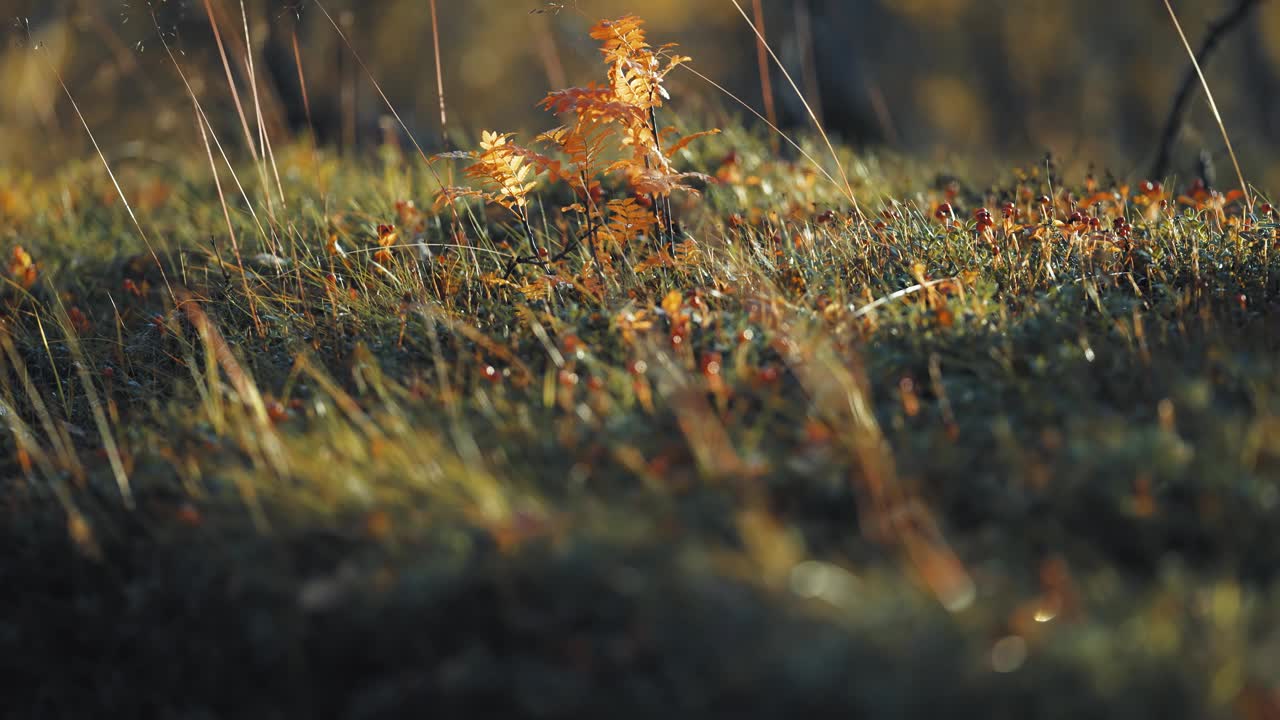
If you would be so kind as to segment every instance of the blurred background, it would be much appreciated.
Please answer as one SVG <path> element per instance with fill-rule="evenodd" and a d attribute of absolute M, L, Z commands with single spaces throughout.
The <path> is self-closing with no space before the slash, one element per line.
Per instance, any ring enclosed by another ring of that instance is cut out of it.
<path fill-rule="evenodd" d="M 1095 166 L 1129 176 L 1144 176 L 1151 166 L 1159 132 L 1188 63 L 1160 0 L 761 0 L 768 37 L 831 131 L 850 143 L 933 159 L 962 158 L 970 168 L 1034 164 L 1049 150 L 1068 168 Z M 51 70 L 61 71 L 108 155 L 160 159 L 200 142 L 190 105 L 163 45 L 169 43 L 221 132 L 240 133 L 203 0 L 0 0 L 6 40 L 0 66 L 0 164 L 36 174 L 90 147 Z M 596 20 L 633 11 L 647 19 L 653 40 L 679 42 L 698 69 L 763 111 L 754 37 L 730 0 L 438 0 L 443 72 L 452 141 L 470 145 L 481 128 L 536 131 L 555 124 L 533 105 L 549 89 L 601 77 L 598 54 L 586 31 Z M 372 145 L 386 135 L 385 106 L 314 0 L 245 0 L 250 40 L 265 119 L 280 138 L 312 126 L 323 142 L 349 149 Z M 1247 22 L 1227 38 L 1206 69 L 1248 177 L 1263 188 L 1280 186 L 1280 0 L 1264 0 Z M 442 147 L 428 0 L 323 0 L 415 134 L 429 151 Z M 1217 161 L 1224 184 L 1231 173 L 1217 129 L 1198 92 L 1179 140 L 1170 171 L 1189 177 L 1202 153 Z M 692 75 L 679 71 L 672 79 L 676 110 L 687 116 L 745 114 L 735 103 Z M 238 0 L 210 0 L 238 75 L 244 73 L 245 33 Z M 1181 0 L 1175 4 L 1195 45 L 1209 22 L 1237 0 Z M 772 78 L 778 113 L 787 126 L 803 125 L 803 110 L 775 68 Z M 311 112 L 308 120 L 295 57 L 300 58 Z M 750 14 L 753 0 L 739 0 Z"/>

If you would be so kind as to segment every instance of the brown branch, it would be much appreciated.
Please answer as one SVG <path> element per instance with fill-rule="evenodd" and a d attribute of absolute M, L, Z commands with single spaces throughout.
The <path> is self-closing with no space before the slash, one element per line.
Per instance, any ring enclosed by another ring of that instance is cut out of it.
<path fill-rule="evenodd" d="M 1152 167 L 1151 176 L 1157 179 L 1165 177 L 1169 169 L 1173 147 L 1182 128 L 1189 103 L 1197 84 L 1196 64 L 1204 67 L 1222 40 L 1232 31 L 1242 24 L 1252 10 L 1261 4 L 1263 0 L 1237 0 L 1234 6 L 1210 24 L 1205 37 L 1195 55 L 1195 61 L 1189 65 L 1178 88 L 1161 134 L 1155 161 Z"/>

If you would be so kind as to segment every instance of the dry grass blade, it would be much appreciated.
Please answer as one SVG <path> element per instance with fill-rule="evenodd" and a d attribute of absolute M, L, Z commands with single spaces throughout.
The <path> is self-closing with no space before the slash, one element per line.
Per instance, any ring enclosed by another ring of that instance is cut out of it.
<path fill-rule="evenodd" d="M 315 0 L 315 5 L 319 8 L 367 77 L 405 135 L 414 147 L 427 169 L 440 187 L 449 187 L 452 183 L 446 182 L 437 171 L 433 162 L 425 152 L 416 138 L 402 118 L 376 78 L 338 23 L 319 0 Z M 447 133 L 444 125 L 446 121 L 441 64 L 437 60 L 438 87 L 441 109 L 442 132 L 447 147 Z M 455 226 L 459 224 L 456 208 L 450 204 Z M 435 18 L 433 1 L 433 28 Z"/>
<path fill-rule="evenodd" d="M 940 278 L 913 285 L 885 296 L 861 306 L 850 306 L 853 318 L 862 317 L 887 304 L 903 297 L 940 285 L 948 283 L 957 283 L 961 281 L 957 276 L 950 278 Z"/>
<path fill-rule="evenodd" d="M 778 120 L 766 47 L 764 13 L 761 0 L 753 0 L 753 11 L 756 25 L 759 29 L 756 45 L 757 49 L 757 63 L 761 86 L 761 90 L 767 116 L 771 125 L 778 125 Z M 775 152 L 778 150 L 776 136 L 772 141 Z"/>
<path fill-rule="evenodd" d="M 711 479 L 722 479 L 750 475 L 750 470 L 739 454 L 724 424 L 715 412 L 707 398 L 706 389 L 682 367 L 676 358 L 659 346 L 660 338 L 641 346 L 645 350 L 646 362 L 655 375 L 658 395 L 664 398 L 674 412 L 679 427 L 702 475 Z"/>
<path fill-rule="evenodd" d="M 315 128 L 313 120 L 310 99 L 299 45 L 297 37 L 297 31 L 294 27 L 291 31 L 291 42 L 293 55 L 297 72 L 304 110 L 311 142 L 313 146 L 316 141 L 315 134 Z"/>
<path fill-rule="evenodd" d="M 256 455 L 261 467 L 271 470 L 277 479 L 288 477 L 289 465 L 283 444 L 272 425 L 266 403 L 253 378 L 237 359 L 232 348 L 194 297 L 184 294 L 179 307 L 229 381 L 239 400 L 248 411 L 250 428 L 242 428 L 241 442 Z M 257 490 L 251 483 L 245 482 L 240 487 L 243 498 L 253 515 L 257 528 L 264 530 L 269 526 L 258 498 Z M 211 373 L 217 373 L 217 367 L 206 369 Z"/>
<path fill-rule="evenodd" d="M 736 102 L 758 119 L 766 124 L 770 130 L 785 141 L 803 157 L 814 166 L 817 172 L 838 189 L 843 194 L 847 189 L 823 167 L 821 163 L 808 152 L 783 130 L 771 122 L 762 114 L 745 101 L 722 85 L 691 66 L 686 64 L 681 67 L 713 87 L 720 92 Z"/>
<path fill-rule="evenodd" d="M 205 126 L 209 127 L 209 135 L 204 138 L 216 182 L 217 172 L 209 144 L 210 138 L 217 147 L 220 155 L 229 171 L 264 242 L 268 244 L 272 244 L 272 237 L 263 225 L 238 175 L 230 158 L 215 132 L 189 78 L 176 57 L 161 28 L 156 15 L 152 12 L 151 18 L 167 55 L 195 108 L 197 116 L 197 122 L 203 136 Z M 259 163 L 259 157 L 255 151 L 253 155 L 255 167 L 259 169 L 269 209 L 271 204 L 269 185 L 263 168 Z M 247 135 L 246 139 L 251 148 L 253 147 L 252 135 Z M 225 204 L 225 198 L 219 186 L 219 196 Z"/>
<path fill-rule="evenodd" d="M 59 324 L 70 349 L 77 375 L 85 392 L 91 414 L 98 431 L 112 473 L 125 506 L 131 510 L 136 506 L 128 475 L 124 465 L 122 455 L 103 407 L 103 402 L 88 369 L 88 363 L 80 344 L 77 334 L 63 307 L 59 305 Z"/>
<path fill-rule="evenodd" d="M 797 39 L 800 44 L 803 63 L 802 75 L 804 80 L 806 94 L 815 107 L 820 120 L 822 120 L 822 99 L 812 24 L 812 14 L 809 4 L 809 0 L 797 0 L 794 4 L 794 13 Z"/>
<path fill-rule="evenodd" d="M 255 115 L 259 133 L 259 141 L 265 152 L 264 164 L 270 163 L 273 173 L 282 208 L 287 209 L 287 205 L 274 153 L 262 111 L 262 105 L 253 58 L 253 48 L 247 13 L 243 0 L 240 5 L 245 35 L 246 50 L 245 59 L 250 87 L 253 95 Z M 270 199 L 269 190 L 264 178 L 264 191 Z"/>
<path fill-rule="evenodd" d="M 1183 29 L 1170 0 L 1163 0 L 1181 41 L 1187 53 L 1204 90 L 1209 105 L 1225 142 L 1226 148 L 1234 166 L 1247 208 L 1252 214 L 1253 206 L 1252 196 L 1233 147 L 1223 119 L 1221 115 L 1209 85 L 1194 51 Z"/>
<path fill-rule="evenodd" d="M 376 78 L 341 28 L 339 24 L 319 0 L 315 0 L 316 7 L 320 9 L 371 82 L 381 98 L 408 139 L 414 146 L 423 162 L 434 172 L 434 167 L 431 161 L 383 90 Z"/>
<path fill-rule="evenodd" d="M 855 471 L 851 479 L 857 493 L 862 528 L 869 536 L 901 548 L 920 577 L 943 606 L 953 612 L 965 609 L 974 601 L 976 594 L 973 580 L 946 540 L 937 521 L 922 500 L 903 486 L 897 475 L 892 449 L 884 436 L 871 404 L 867 381 L 860 368 L 840 359 L 845 353 L 838 352 L 828 338 L 817 332 L 810 336 L 783 332 L 784 357 L 812 402 L 817 417 L 832 431 L 855 460 Z M 803 321 L 798 316 L 789 323 L 791 327 L 804 328 Z"/>
<path fill-rule="evenodd" d="M 74 445 L 64 427 L 56 422 L 42 394 L 35 386 L 24 361 L 7 332 L 0 335 L 0 347 L 4 352 L 0 360 L 8 360 L 7 369 L 0 365 L 0 387 L 4 392 L 0 399 L 8 404 L 3 414 L 20 446 L 30 450 L 40 447 L 33 431 L 14 409 L 12 400 L 5 400 L 5 396 L 11 399 L 14 394 L 9 385 L 9 372 L 16 374 L 21 383 L 19 389 L 31 406 L 61 467 L 71 472 L 76 482 L 82 484 L 85 480 L 85 471 L 74 451 Z M 51 478 L 57 475 L 50 468 L 45 474 Z M 41 452 L 35 459 L 46 458 L 48 453 Z"/>
<path fill-rule="evenodd" d="M 45 65 L 54 75 L 59 85 L 68 99 L 81 125 L 85 131 L 113 186 L 128 214 L 131 221 L 155 263 L 170 295 L 176 304 L 176 296 L 157 254 L 147 234 L 141 225 L 129 201 L 79 106 L 60 73 L 45 57 Z"/>
<path fill-rule="evenodd" d="M 267 179 L 259 152 L 247 119 L 226 51 L 224 42 L 210 0 L 204 0 L 204 5 L 219 53 L 227 82 L 246 142 L 255 166 L 260 174 L 260 178 L 265 192 L 268 206 L 268 213 L 274 218 L 274 210 L 268 188 Z M 153 11 L 152 16 L 153 22 L 158 29 L 159 25 Z M 167 46 L 167 42 L 162 32 L 160 36 Z"/>
<path fill-rule="evenodd" d="M 766 41 L 761 31 L 755 25 L 742 7 L 738 0 L 730 0 L 737 10 L 752 29 L 757 38 L 763 45 L 778 66 L 784 77 L 797 95 L 820 135 L 826 144 L 844 183 L 844 191 L 854 208 L 858 210 L 858 205 L 845 169 L 834 146 L 812 107 L 798 86 L 772 48 Z"/>
<path fill-rule="evenodd" d="M 447 112 L 443 79 L 443 74 L 436 0 L 430 0 L 430 9 L 435 66 L 437 89 L 439 104 L 441 128 L 441 135 L 443 146 L 447 149 L 449 145 Z"/>
<path fill-rule="evenodd" d="M 204 117 L 198 103 L 193 94 L 192 99 L 194 106 L 196 122 L 206 149 L 210 167 L 214 180 L 237 266 L 250 306 L 250 312 L 260 335 L 263 331 L 262 326 L 257 314 L 255 294 L 251 290 L 248 284 L 248 277 L 244 267 L 243 259 L 234 225 L 221 183 L 220 176 L 213 155 L 206 126 L 207 122 Z"/>

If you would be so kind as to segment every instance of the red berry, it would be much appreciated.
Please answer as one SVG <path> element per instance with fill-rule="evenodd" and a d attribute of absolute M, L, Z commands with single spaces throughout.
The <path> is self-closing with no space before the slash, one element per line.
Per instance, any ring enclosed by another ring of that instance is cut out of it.
<path fill-rule="evenodd" d="M 701 361 L 701 369 L 704 375 L 711 376 L 719 375 L 722 368 L 722 358 L 721 354 L 712 352 L 704 355 Z"/>

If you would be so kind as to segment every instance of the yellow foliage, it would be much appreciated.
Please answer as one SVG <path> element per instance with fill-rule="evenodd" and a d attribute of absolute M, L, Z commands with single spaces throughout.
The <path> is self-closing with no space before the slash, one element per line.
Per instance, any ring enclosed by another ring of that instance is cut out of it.
<path fill-rule="evenodd" d="M 485 130 L 478 151 L 445 155 L 473 161 L 463 173 L 486 188 L 482 191 L 455 187 L 445 189 L 437 200 L 437 206 L 463 197 L 480 197 L 513 213 L 529 230 L 527 206 L 540 177 L 568 184 L 582 201 L 567 205 L 563 210 L 585 216 L 586 223 L 605 249 L 617 248 L 651 232 L 661 222 L 669 232 L 674 225 L 669 203 L 643 207 L 635 197 L 666 198 L 678 190 L 696 194 L 690 180 L 711 181 L 705 174 L 676 171 L 671 159 L 696 139 L 717 133 L 715 129 L 679 138 L 673 128 L 658 129 L 656 111 L 671 97 L 663 84 L 667 73 L 691 59 L 673 53 L 674 44 L 654 48 L 648 43 L 640 17 L 630 15 L 601 22 L 589 31 L 599 41 L 607 68 L 607 82 L 551 92 L 539 104 L 549 112 L 572 116 L 569 123 L 538 135 L 535 141 L 552 148 L 566 159 L 556 159 L 512 142 L 513 135 Z M 609 200 L 600 207 L 601 176 L 618 173 L 627 181 L 631 197 Z M 519 288 L 527 297 L 541 297 L 550 292 L 540 283 Z M 675 262 L 667 253 L 656 259 L 658 266 Z M 605 155 L 615 159 L 606 165 Z"/>
<path fill-rule="evenodd" d="M 8 265 L 8 272 L 14 281 L 24 289 L 28 289 L 33 286 L 37 278 L 37 267 L 31 255 L 21 246 L 14 246 Z"/>

